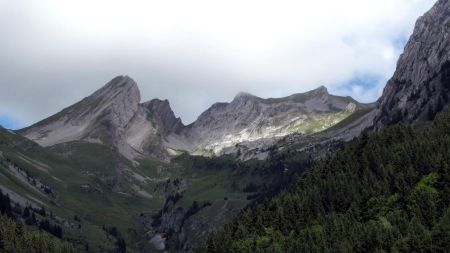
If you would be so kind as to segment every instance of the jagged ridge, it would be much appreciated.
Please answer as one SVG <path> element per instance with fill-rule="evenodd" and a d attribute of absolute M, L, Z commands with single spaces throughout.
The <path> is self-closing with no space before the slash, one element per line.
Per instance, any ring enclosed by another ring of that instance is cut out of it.
<path fill-rule="evenodd" d="M 287 97 L 265 99 L 246 93 L 240 93 L 229 103 L 216 103 L 200 115 L 196 121 L 185 127 L 180 118 L 176 117 L 167 100 L 154 99 L 140 104 L 140 93 L 136 83 L 128 76 L 118 76 L 90 96 L 51 117 L 20 131 L 20 133 L 44 146 L 48 146 L 73 141 L 84 141 L 100 143 L 112 146 L 129 159 L 148 155 L 164 159 L 180 150 L 185 150 L 193 154 L 207 155 L 237 152 L 236 144 L 253 142 L 253 148 L 259 148 L 272 144 L 278 139 L 291 133 L 309 134 L 321 131 L 337 123 L 355 111 L 369 106 L 357 102 L 349 97 L 342 97 L 330 95 L 324 85 L 310 92 L 295 94 Z"/>

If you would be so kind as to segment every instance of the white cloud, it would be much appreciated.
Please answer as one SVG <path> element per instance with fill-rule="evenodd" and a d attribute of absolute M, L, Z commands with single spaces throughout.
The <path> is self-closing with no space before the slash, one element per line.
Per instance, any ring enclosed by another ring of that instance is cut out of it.
<path fill-rule="evenodd" d="M 263 1 L 219 1 L 205 0 L 201 1 L 77 0 L 10 1 L 0 0 L 0 29 L 3 44 L 0 51 L 0 87 L 7 92 L 0 93 L 0 114 L 8 114 L 28 124 L 56 112 L 87 95 L 117 74 L 127 74 L 134 78 L 141 87 L 143 99 L 169 98 L 176 112 L 186 122 L 191 121 L 214 101 L 229 101 L 238 91 L 247 91 L 264 97 L 286 95 L 311 89 L 321 84 L 328 86 L 331 91 L 352 96 L 363 101 L 374 101 L 380 94 L 385 82 L 393 73 L 397 58 L 402 50 L 402 43 L 411 33 L 416 19 L 433 5 L 434 0 L 381 0 Z M 350 82 L 357 76 L 377 77 L 377 82 L 370 86 Z"/>

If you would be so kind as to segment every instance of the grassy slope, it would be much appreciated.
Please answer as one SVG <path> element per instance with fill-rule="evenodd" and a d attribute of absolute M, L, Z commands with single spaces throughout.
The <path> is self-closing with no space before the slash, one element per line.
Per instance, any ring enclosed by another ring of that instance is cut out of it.
<path fill-rule="evenodd" d="M 9 171 L 3 169 L 1 174 L 8 175 L 8 179 L 3 181 L 2 184 L 19 193 L 26 193 L 31 192 L 33 197 L 44 203 L 47 210 L 52 212 L 56 215 L 64 218 L 73 222 L 73 217 L 76 215 L 82 218 L 82 229 L 66 229 L 66 235 L 73 239 L 86 240 L 91 245 L 101 245 L 102 248 L 112 248 L 112 242 L 107 239 L 100 226 L 103 224 L 115 224 L 122 230 L 129 227 L 129 224 L 136 225 L 126 218 L 127 212 L 115 203 L 120 201 L 120 197 L 111 192 L 94 177 L 87 175 L 77 167 L 71 161 L 39 147 L 26 144 L 14 147 L 0 146 L 4 156 L 11 160 L 33 176 L 52 188 L 56 194 L 56 198 L 44 197 L 28 187 L 14 177 L 10 175 Z M 20 158 L 24 156 L 40 162 L 50 169 L 46 172 L 38 169 L 35 163 L 26 162 Z M 98 191 L 90 192 L 86 192 L 79 187 L 83 184 L 89 184 L 95 187 Z M 14 138 L 18 138 L 8 133 L 2 133 L 2 137 Z M 93 169 L 102 169 L 102 166 L 92 166 Z M 101 215 L 107 210 L 108 215 Z M 26 188 L 28 192 L 24 192 Z"/>
<path fill-rule="evenodd" d="M 373 110 L 375 108 L 368 107 L 370 108 L 365 108 L 358 110 L 344 118 L 341 121 L 327 129 L 325 130 L 327 131 L 331 131 L 340 129 L 345 127 L 349 125 L 357 120 L 361 118 L 365 115 Z"/>
<path fill-rule="evenodd" d="M 124 194 L 111 191 L 110 178 L 115 176 L 117 163 L 132 168 L 130 162 L 118 156 L 114 151 L 103 145 L 77 142 L 56 146 L 49 149 L 42 148 L 22 137 L 0 129 L 0 149 L 4 160 L 8 158 L 31 175 L 50 187 L 56 193 L 54 198 L 38 192 L 32 186 L 28 186 L 14 177 L 8 169 L 0 164 L 0 184 L 24 196 L 30 196 L 44 203 L 46 209 L 58 216 L 68 220 L 75 224 L 74 228 L 65 228 L 66 237 L 83 242 L 88 242 L 92 249 L 112 249 L 114 241 L 106 235 L 102 229 L 102 225 L 116 226 L 128 241 L 129 248 L 137 249 L 140 245 L 132 243 L 138 239 L 132 234 L 141 234 L 142 227 L 137 218 L 141 213 L 153 214 L 158 212 L 162 207 L 167 196 L 171 193 L 171 189 L 166 187 L 168 181 L 172 182 L 177 179 L 184 179 L 185 185 L 183 197 L 179 204 L 187 209 L 195 201 L 210 201 L 213 205 L 199 213 L 198 219 L 206 219 L 213 216 L 227 202 L 231 211 L 215 222 L 219 223 L 227 221 L 249 202 L 245 199 L 248 194 L 242 192 L 242 188 L 250 182 L 251 178 L 233 175 L 233 171 L 218 162 L 215 169 L 208 169 L 208 163 L 200 165 L 192 163 L 190 155 L 183 157 L 170 164 L 158 161 L 146 159 L 140 161 L 140 165 L 132 170 L 146 179 L 142 182 L 138 180 L 125 181 L 120 184 Z M 136 185 L 152 195 L 151 199 L 137 196 L 132 193 L 132 185 Z M 75 215 L 81 218 L 82 222 L 76 222 L 72 219 Z M 81 223 L 81 229 L 78 229 L 77 223 Z M 88 185 L 88 189 L 81 187 Z"/>

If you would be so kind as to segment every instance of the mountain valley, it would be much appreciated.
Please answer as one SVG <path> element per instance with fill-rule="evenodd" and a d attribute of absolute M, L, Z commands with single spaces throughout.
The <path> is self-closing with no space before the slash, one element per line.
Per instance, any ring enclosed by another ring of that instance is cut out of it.
<path fill-rule="evenodd" d="M 0 231 L 0 251 L 10 252 L 14 248 L 20 252 L 324 252 L 444 252 L 450 247 L 449 176 L 450 33 L 450 0 L 439 0 L 432 9 L 419 18 L 392 77 L 388 82 L 379 100 L 374 103 L 361 103 L 350 97 L 331 95 L 324 85 L 311 91 L 280 98 L 262 98 L 246 93 L 239 93 L 229 102 L 218 102 L 203 112 L 193 123 L 186 125 L 175 115 L 168 100 L 154 99 L 143 103 L 137 83 L 129 76 L 117 76 L 89 96 L 51 116 L 23 129 L 15 130 L 0 128 L 0 223 L 6 225 Z M 26 249 L 30 237 L 41 245 L 54 245 L 41 251 Z M 9 236 L 23 238 L 12 245 L 2 241 Z"/>
<path fill-rule="evenodd" d="M 275 194 L 283 184 L 289 182 L 293 174 L 300 172 L 313 160 L 312 155 L 322 156 L 341 143 L 339 136 L 375 109 L 373 104 L 362 104 L 350 98 L 330 95 L 324 86 L 309 92 L 276 99 L 263 99 L 244 93 L 238 95 L 229 103 L 217 103 L 200 115 L 198 120 L 187 126 L 174 116 L 168 101 L 156 99 L 140 104 L 140 93 L 135 82 L 130 77 L 118 76 L 90 96 L 52 116 L 24 129 L 16 131 L 1 130 L 2 142 L 0 146 L 2 170 L 0 180 L 3 192 L 8 193 L 13 201 L 22 205 L 51 210 L 56 216 L 53 222 L 64 227 L 65 237 L 72 241 L 85 242 L 91 250 L 109 251 L 114 249 L 114 241 L 119 239 L 106 234 L 111 223 L 127 243 L 129 251 L 156 251 L 161 250 L 188 251 L 210 231 L 232 219 L 243 208 L 249 204 Z M 302 149 L 292 148 L 286 138 L 293 135 L 297 144 L 302 140 L 308 143 Z M 358 135 L 358 131 L 351 131 L 353 137 Z M 101 215 L 107 210 L 108 216 Z M 299 167 L 298 162 L 305 165 Z"/>

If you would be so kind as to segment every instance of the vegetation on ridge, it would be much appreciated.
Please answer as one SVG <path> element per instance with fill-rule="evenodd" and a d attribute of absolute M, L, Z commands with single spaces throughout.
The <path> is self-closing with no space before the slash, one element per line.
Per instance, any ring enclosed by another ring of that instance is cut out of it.
<path fill-rule="evenodd" d="M 364 134 L 341 149 L 309 171 L 298 177 L 290 188 L 272 199 L 243 211 L 235 221 L 213 234 L 198 248 L 196 252 L 439 252 L 446 252 L 450 247 L 450 152 L 450 110 L 438 115 L 432 126 L 422 129 L 416 129 L 400 124 L 371 135 Z"/>

